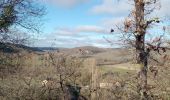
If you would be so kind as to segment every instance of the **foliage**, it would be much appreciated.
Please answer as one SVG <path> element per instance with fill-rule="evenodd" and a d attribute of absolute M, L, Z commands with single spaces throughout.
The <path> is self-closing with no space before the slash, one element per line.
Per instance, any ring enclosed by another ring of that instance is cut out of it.
<path fill-rule="evenodd" d="M 39 32 L 39 30 L 41 23 L 41 17 L 45 14 L 45 10 L 44 7 L 39 4 L 38 3 L 36 0 L 1 0 L 0 3 L 0 40 L 1 40 L 0 42 L 12 42 L 10 41 L 15 42 L 13 41 L 12 40 L 15 40 L 12 36 L 11 38 L 11 34 L 24 33 L 29 32 L 27 31 L 35 32 Z M 26 39 L 28 38 L 23 38 Z M 22 38 L 21 40 L 23 40 Z"/>

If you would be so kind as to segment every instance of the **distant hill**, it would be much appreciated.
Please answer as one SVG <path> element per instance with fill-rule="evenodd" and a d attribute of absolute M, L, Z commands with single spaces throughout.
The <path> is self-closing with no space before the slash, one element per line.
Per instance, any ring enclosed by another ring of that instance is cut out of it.
<path fill-rule="evenodd" d="M 93 55 L 99 53 L 105 52 L 110 49 L 101 48 L 90 46 L 84 46 L 82 47 L 68 48 L 59 48 L 58 51 L 61 52 L 66 53 L 64 54 L 71 55 L 75 56 L 78 55 L 76 56 L 81 55 L 80 50 L 81 49 L 83 51 L 87 51 L 91 54 L 89 55 Z"/>
<path fill-rule="evenodd" d="M 38 48 L 31 47 L 19 44 L 5 43 L 0 42 L 0 51 L 7 53 L 12 53 L 22 51 L 26 51 L 30 52 L 33 51 L 34 52 L 35 51 L 42 52 L 42 50 Z"/>
<path fill-rule="evenodd" d="M 38 54 L 39 53 L 44 54 L 48 52 L 57 52 L 64 53 L 66 55 L 74 57 L 87 58 L 91 57 L 96 59 L 99 65 L 100 64 L 114 64 L 118 63 L 127 62 L 132 59 L 132 56 L 129 49 L 123 48 L 100 48 L 91 46 L 87 46 L 71 48 L 67 48 L 51 47 L 31 47 L 23 45 L 7 43 L 0 43 L 0 51 L 3 52 L 7 53 L 24 52 L 22 53 L 30 52 L 34 52 Z M 88 53 L 90 54 L 82 54 L 79 49 L 90 52 Z"/>
<path fill-rule="evenodd" d="M 100 48 L 92 46 L 86 46 L 82 47 L 77 47 L 73 49 L 79 49 L 86 50 L 90 51 L 94 53 L 99 53 L 107 51 L 109 49 L 104 48 Z"/>
<path fill-rule="evenodd" d="M 59 50 L 59 48 L 53 47 L 30 47 L 33 49 L 43 51 L 54 51 L 57 50 L 55 51 Z"/>

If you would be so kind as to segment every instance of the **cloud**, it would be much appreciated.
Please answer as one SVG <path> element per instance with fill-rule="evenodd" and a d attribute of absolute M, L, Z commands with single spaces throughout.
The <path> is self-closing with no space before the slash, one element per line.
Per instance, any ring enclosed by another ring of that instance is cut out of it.
<path fill-rule="evenodd" d="M 60 7 L 68 8 L 76 6 L 76 5 L 88 2 L 90 0 L 42 0 L 43 2 L 52 4 L 56 5 Z"/>
<path fill-rule="evenodd" d="M 115 0 L 103 0 L 102 4 L 96 5 L 90 9 L 90 13 L 91 12 L 95 14 L 111 14 L 115 16 L 119 16 L 126 15 L 128 12 L 129 14 L 129 12 L 132 7 L 128 2 L 127 4 L 128 0 L 123 0 L 119 1 Z"/>
<path fill-rule="evenodd" d="M 98 4 L 94 6 L 90 9 L 90 12 L 94 14 L 110 14 L 114 16 L 115 17 L 122 17 L 122 16 L 126 17 L 130 12 L 133 8 L 133 2 L 131 2 L 128 0 L 119 0 L 121 1 L 115 0 L 102 0 L 102 3 L 100 4 Z M 160 0 L 161 8 L 161 9 L 154 12 L 153 15 L 164 16 L 168 16 L 166 15 L 170 16 L 169 10 L 170 8 L 169 3 L 170 5 L 170 0 Z M 157 5 L 158 7 L 159 5 L 159 1 Z"/>
<path fill-rule="evenodd" d="M 73 35 L 81 33 L 94 33 L 101 34 L 105 34 L 109 33 L 109 30 L 105 29 L 105 27 L 102 27 L 94 25 L 79 25 L 79 26 L 72 28 L 65 27 L 59 28 L 58 27 L 54 33 L 60 35 Z"/>
<path fill-rule="evenodd" d="M 109 43 L 102 38 L 96 38 L 91 36 L 87 37 L 89 36 L 82 37 L 70 36 L 65 37 L 55 36 L 54 35 L 52 36 L 56 38 L 55 40 L 53 39 L 48 38 L 42 39 L 37 40 L 34 44 L 34 46 L 45 47 L 55 46 L 56 47 L 65 47 L 70 48 L 74 47 L 89 46 L 104 47 L 111 47 Z"/>
<path fill-rule="evenodd" d="M 107 33 L 109 32 L 105 29 L 101 27 L 97 26 L 92 26 L 86 25 L 84 26 L 78 26 L 75 30 L 78 32 L 93 32 L 91 33 L 95 32 L 93 33 L 99 33 L 104 34 L 102 33 Z"/>
<path fill-rule="evenodd" d="M 46 38 L 40 38 L 34 45 L 40 46 L 42 47 L 47 46 L 51 46 L 55 44 L 56 47 L 69 47 L 69 48 L 73 47 L 86 46 L 91 46 L 104 47 L 108 47 L 111 45 L 107 43 L 103 37 L 103 36 L 107 36 L 110 35 L 106 33 L 108 33 L 106 29 L 103 27 L 92 25 L 81 25 L 73 28 L 64 27 L 55 29 L 57 30 L 56 31 L 49 34 L 47 34 L 44 36 L 42 36 Z"/>
<path fill-rule="evenodd" d="M 161 17 L 170 16 L 169 10 L 170 8 L 169 3 L 170 5 L 170 0 L 161 0 L 160 3 L 161 3 L 161 7 L 160 10 L 157 10 L 154 15 L 161 16 Z"/>
<path fill-rule="evenodd" d="M 75 27 L 62 27 L 56 28 L 54 32 L 51 33 L 44 36 L 45 38 L 40 39 L 35 43 L 39 46 L 49 46 L 54 43 L 58 47 L 67 47 L 86 46 L 93 46 L 106 47 L 110 47 L 109 43 L 103 39 L 103 36 L 108 35 L 105 37 L 110 37 L 108 34 L 111 28 L 120 23 L 123 23 L 125 17 L 126 18 L 130 12 L 132 8 L 132 4 L 128 3 L 129 0 L 120 0 L 119 2 L 116 0 L 102 0 L 102 3 L 94 5 L 92 8 L 89 8 L 90 12 L 97 15 L 103 14 L 107 16 L 105 16 L 100 19 L 96 19 L 100 21 L 99 24 L 100 25 L 79 25 Z M 82 4 L 85 2 L 89 1 L 91 0 L 43 0 L 47 2 L 47 3 L 51 3 L 61 7 L 73 7 L 77 5 Z M 154 12 L 155 15 L 163 16 L 164 15 L 170 15 L 169 11 L 170 7 L 168 4 L 170 4 L 170 0 L 161 0 L 162 7 L 161 8 L 159 11 Z M 114 43 L 116 39 L 115 37 L 114 37 L 113 38 Z M 108 15 L 109 13 L 109 17 Z M 100 34 L 100 38 L 99 36 Z"/>
<path fill-rule="evenodd" d="M 124 21 L 126 17 L 127 17 L 130 12 L 132 8 L 132 6 L 133 5 L 129 4 L 133 2 L 126 3 L 129 1 L 125 0 L 121 0 L 118 2 L 114 2 L 117 0 L 113 1 L 115 0 L 103 0 L 103 3 L 95 6 L 90 10 L 94 12 L 92 13 L 99 14 L 111 14 L 114 16 L 103 18 L 100 20 L 100 25 L 104 26 L 105 27 L 112 28 L 116 26 L 117 25 L 123 24 Z M 169 7 L 170 1 L 170 0 L 161 0 L 159 1 L 161 2 L 156 5 L 159 6 L 159 4 L 161 4 L 161 6 L 160 10 L 156 9 L 150 16 L 151 18 L 154 17 L 164 17 L 162 18 L 166 17 L 170 17 L 170 12 L 169 14 L 170 5 Z"/>
<path fill-rule="evenodd" d="M 115 26 L 123 23 L 125 19 L 125 17 L 112 17 L 110 18 L 103 18 L 100 22 L 100 24 L 104 26 L 104 27 L 113 28 Z"/>

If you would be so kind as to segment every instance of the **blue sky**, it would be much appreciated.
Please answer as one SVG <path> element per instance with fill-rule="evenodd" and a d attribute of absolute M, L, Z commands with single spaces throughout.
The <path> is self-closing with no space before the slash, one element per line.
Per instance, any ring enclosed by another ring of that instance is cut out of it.
<path fill-rule="evenodd" d="M 116 0 L 41 0 L 40 3 L 41 3 L 46 7 L 47 11 L 46 10 L 47 14 L 44 17 L 44 24 L 42 27 L 42 32 L 39 36 L 37 40 L 35 42 L 33 46 L 45 47 L 49 46 L 64 47 L 73 48 L 71 47 L 88 46 L 107 47 L 111 47 L 111 45 L 102 37 L 105 37 L 114 42 L 115 42 L 115 46 L 114 44 L 113 47 L 117 47 L 116 43 L 119 43 L 118 38 L 118 36 L 111 34 L 110 33 L 110 29 L 124 20 L 124 19 L 129 13 L 132 8 L 131 3 L 126 0 L 120 0 L 119 2 Z M 154 14 L 157 15 L 169 14 L 167 8 L 169 3 L 170 5 L 170 0 L 162 0 L 162 10 L 161 10 Z"/>

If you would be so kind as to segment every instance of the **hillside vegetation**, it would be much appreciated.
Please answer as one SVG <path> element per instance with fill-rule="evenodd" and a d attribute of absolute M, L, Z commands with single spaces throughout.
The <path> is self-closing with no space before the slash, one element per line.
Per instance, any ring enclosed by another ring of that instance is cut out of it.
<path fill-rule="evenodd" d="M 79 98 L 81 100 L 89 100 L 93 98 L 97 98 L 100 100 L 105 100 L 107 97 L 107 100 L 138 100 L 139 96 L 137 92 L 137 83 L 136 74 L 140 67 L 138 64 L 134 64 L 133 57 L 131 54 L 131 49 L 118 49 L 89 47 L 82 47 L 62 50 L 62 49 L 50 51 L 36 51 L 19 47 L 16 48 L 20 50 L 20 52 L 4 52 L 2 49 L 0 59 L 1 63 L 0 76 L 0 99 L 7 100 L 21 99 L 22 100 L 30 99 L 35 100 L 71 100 L 69 99 L 78 100 L 75 98 Z M 170 96 L 170 83 L 169 79 L 170 77 L 169 73 L 170 69 L 169 67 L 169 62 L 162 64 L 158 64 L 154 65 L 160 70 L 156 76 L 150 70 L 149 75 L 149 95 L 152 100 L 156 100 L 160 99 L 165 100 L 169 100 Z M 88 50 L 90 54 L 85 54 L 79 53 L 79 49 Z M 158 57 L 160 55 L 153 55 Z M 151 62 L 155 64 L 152 60 Z"/>

